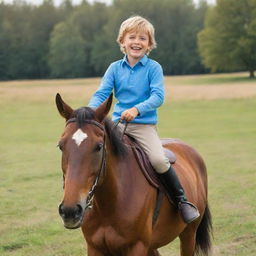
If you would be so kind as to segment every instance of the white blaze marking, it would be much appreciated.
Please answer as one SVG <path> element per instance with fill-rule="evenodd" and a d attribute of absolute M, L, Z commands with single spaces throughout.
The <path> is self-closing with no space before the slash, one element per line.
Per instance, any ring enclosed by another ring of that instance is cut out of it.
<path fill-rule="evenodd" d="M 76 143 L 79 147 L 81 143 L 88 137 L 86 133 L 85 133 L 80 129 L 79 129 L 73 134 L 72 139 L 75 140 Z"/>

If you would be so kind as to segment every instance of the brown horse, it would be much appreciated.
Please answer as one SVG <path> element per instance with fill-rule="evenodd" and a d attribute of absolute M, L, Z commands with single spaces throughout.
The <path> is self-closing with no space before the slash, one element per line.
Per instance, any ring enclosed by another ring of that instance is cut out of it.
<path fill-rule="evenodd" d="M 88 256 L 154 256 L 160 255 L 157 249 L 167 244 L 179 236 L 181 253 L 182 256 L 190 256 L 198 254 L 208 255 L 211 244 L 211 215 L 207 203 L 207 175 L 205 165 L 201 157 L 193 148 L 178 140 L 167 140 L 164 147 L 170 149 L 176 154 L 177 160 L 173 166 L 179 177 L 189 201 L 195 204 L 199 210 L 202 217 L 190 224 L 184 224 L 176 208 L 171 204 L 165 196 L 161 204 L 159 214 L 156 222 L 152 225 L 152 221 L 157 195 L 157 190 L 151 186 L 142 173 L 130 147 L 122 141 L 122 134 L 112 121 L 106 117 L 110 109 L 112 101 L 112 95 L 95 110 L 85 107 L 74 110 L 63 101 L 59 94 L 56 94 L 56 102 L 59 112 L 66 120 L 66 126 L 59 142 L 59 147 L 62 152 L 62 166 L 64 181 L 64 198 L 59 207 L 59 213 L 62 218 L 66 228 L 72 229 L 81 227 L 87 243 Z"/>

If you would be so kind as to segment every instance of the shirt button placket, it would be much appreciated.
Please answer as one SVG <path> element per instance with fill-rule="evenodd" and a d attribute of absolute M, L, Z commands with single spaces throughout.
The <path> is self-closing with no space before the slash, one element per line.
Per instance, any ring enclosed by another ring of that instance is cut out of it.
<path fill-rule="evenodd" d="M 133 86 L 134 85 L 134 81 L 133 77 L 134 71 L 132 68 L 130 71 L 130 73 L 129 86 Z"/>

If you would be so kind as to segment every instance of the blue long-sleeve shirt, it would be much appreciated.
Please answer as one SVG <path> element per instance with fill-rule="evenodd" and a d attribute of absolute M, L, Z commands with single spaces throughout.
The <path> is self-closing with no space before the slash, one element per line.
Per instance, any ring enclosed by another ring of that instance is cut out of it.
<path fill-rule="evenodd" d="M 135 107 L 139 110 L 139 115 L 131 123 L 152 124 L 157 124 L 157 108 L 164 102 L 164 94 L 163 71 L 161 65 L 155 61 L 149 58 L 145 55 L 134 67 L 131 67 L 128 62 L 126 56 L 122 59 L 111 64 L 108 68 L 97 91 L 95 92 L 88 105 L 89 107 L 96 108 L 107 99 L 113 90 L 117 102 L 114 107 L 112 118 L 112 120 L 116 122 L 120 119 L 122 112 L 130 108 Z"/>

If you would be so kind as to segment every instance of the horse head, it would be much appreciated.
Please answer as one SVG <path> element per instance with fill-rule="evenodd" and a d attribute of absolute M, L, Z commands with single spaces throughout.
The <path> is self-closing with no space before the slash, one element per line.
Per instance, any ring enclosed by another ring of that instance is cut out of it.
<path fill-rule="evenodd" d="M 64 222 L 64 226 L 70 229 L 79 228 L 83 222 L 84 215 L 87 209 L 90 208 L 95 188 L 101 177 L 104 171 L 105 159 L 105 129 L 103 124 L 112 104 L 112 95 L 95 110 L 87 107 L 84 107 L 74 110 L 62 100 L 61 96 L 57 93 L 56 98 L 56 105 L 61 116 L 65 118 L 66 122 L 65 128 L 58 145 L 62 153 L 62 168 L 64 180 L 64 196 L 59 208 L 59 213 Z"/>

